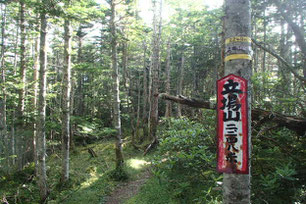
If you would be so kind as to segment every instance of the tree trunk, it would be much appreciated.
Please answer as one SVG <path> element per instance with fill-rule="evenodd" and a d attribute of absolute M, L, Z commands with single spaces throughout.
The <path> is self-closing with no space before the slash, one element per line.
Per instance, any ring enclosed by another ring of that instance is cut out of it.
<path fill-rule="evenodd" d="M 17 150 L 18 154 L 17 156 L 18 166 L 19 171 L 23 168 L 25 155 L 24 154 L 25 146 L 24 146 L 26 142 L 24 136 L 24 119 L 25 97 L 25 92 L 26 76 L 26 72 L 25 51 L 25 42 L 26 38 L 25 19 L 25 5 L 23 1 L 20 1 L 20 9 L 19 13 L 20 17 L 20 68 L 19 72 L 21 81 L 21 88 L 19 89 L 19 93 L 17 119 L 17 136 L 18 134 L 17 143 Z"/>
<path fill-rule="evenodd" d="M 147 112 L 148 94 L 148 82 L 147 77 L 148 73 L 146 60 L 146 56 L 147 46 L 145 40 L 143 43 L 144 52 L 143 55 L 143 106 L 142 119 L 143 135 L 142 139 L 147 138 L 148 134 L 148 130 L 147 121 L 148 123 L 147 116 L 148 116 Z"/>
<path fill-rule="evenodd" d="M 38 35 L 37 38 L 35 40 L 35 56 L 33 69 L 33 77 L 34 85 L 33 83 L 34 95 L 32 101 L 33 109 L 35 113 L 35 118 L 37 114 L 37 106 L 38 88 L 39 70 L 39 41 L 40 37 Z M 36 121 L 34 121 L 33 126 L 33 146 L 34 160 L 36 163 L 37 159 L 36 143 L 37 139 L 37 125 Z M 36 30 L 38 33 L 40 28 L 39 23 L 39 19 L 36 20 L 38 21 L 37 24 Z"/>
<path fill-rule="evenodd" d="M 66 18 L 64 24 L 64 41 L 65 39 L 64 46 L 64 68 L 63 89 L 62 112 L 62 159 L 63 157 L 62 164 L 62 170 L 61 181 L 66 183 L 69 179 L 69 161 L 70 139 L 70 105 L 71 83 L 71 50 L 72 32 L 72 28 L 70 20 Z M 69 7 L 70 1 L 66 2 Z"/>
<path fill-rule="evenodd" d="M 234 37 L 241 36 L 250 38 L 251 34 L 251 18 L 250 11 L 251 5 L 249 0 L 225 0 L 225 40 Z M 230 174 L 224 173 L 223 184 L 223 204 L 250 204 L 250 174 Z M 226 44 L 227 49 L 233 46 L 240 46 L 246 48 L 242 51 L 237 53 L 237 52 L 232 50 L 225 58 L 225 76 L 232 73 L 242 77 L 249 81 L 248 90 L 251 90 L 250 81 L 252 73 L 252 65 L 250 56 L 251 50 L 251 45 L 250 40 L 243 42 L 230 42 Z M 249 92 L 247 101 L 248 103 L 248 133 L 249 151 L 251 147 L 251 95 Z M 249 172 L 251 172 L 250 169 L 250 153 L 249 158 Z M 234 59 L 230 57 L 232 57 L 237 57 Z M 244 56 L 243 58 L 238 56 Z M 239 54 L 241 55 L 234 55 Z"/>
<path fill-rule="evenodd" d="M 25 6 L 23 1 L 20 1 L 20 75 L 21 79 L 22 87 L 19 91 L 19 95 L 18 112 L 18 119 L 21 125 L 23 125 L 24 106 L 25 98 L 25 91 L 26 77 L 26 73 L 25 54 L 25 42 L 26 38 L 25 19 Z"/>
<path fill-rule="evenodd" d="M 156 2 L 154 0 L 153 3 L 154 10 L 153 23 L 153 40 L 152 47 L 153 45 L 152 56 L 152 78 L 151 99 L 150 120 L 150 131 L 149 129 L 150 135 L 150 139 L 153 139 L 153 142 L 157 140 L 156 134 L 158 122 L 158 97 L 154 97 L 158 94 L 159 84 L 159 72 L 158 74 L 159 68 L 160 50 L 161 28 L 161 20 L 162 0 L 160 0 L 159 4 L 160 4 L 158 16 L 156 16 L 157 10 Z M 159 21 L 159 23 L 157 23 L 157 18 Z"/>
<path fill-rule="evenodd" d="M 262 73 L 265 75 L 262 77 L 263 81 L 262 80 L 263 85 L 262 96 L 265 97 L 266 92 L 267 94 L 266 85 L 266 70 L 267 72 L 266 65 L 266 52 L 267 51 L 263 50 L 262 67 Z M 266 30 L 267 25 L 266 14 L 266 5 L 264 5 L 265 7 L 264 6 L 263 17 L 264 18 L 263 21 L 264 31 L 263 42 L 266 43 L 267 31 L 266 33 L 267 28 Z M 262 99 L 264 99 L 263 97 Z"/>
<path fill-rule="evenodd" d="M 135 145 L 135 139 L 139 139 L 139 134 L 140 118 L 140 104 L 141 100 L 140 83 L 140 75 L 138 71 L 137 89 L 138 90 L 137 97 L 137 108 L 136 123 L 136 133 L 135 137 L 132 138 L 132 143 L 135 147 L 136 143 Z"/>
<path fill-rule="evenodd" d="M 170 40 L 169 38 L 167 46 L 167 50 L 166 67 L 166 87 L 165 92 L 168 94 L 170 94 L 170 80 L 171 80 L 170 76 L 171 64 L 170 66 L 171 60 L 170 62 L 171 52 L 171 45 Z M 166 107 L 165 116 L 166 118 L 171 117 L 171 109 L 172 111 L 171 102 L 169 101 L 166 102 Z"/>
<path fill-rule="evenodd" d="M 13 75 L 15 76 L 17 72 L 17 68 L 18 54 L 18 48 L 19 32 L 19 19 L 17 19 L 16 22 L 16 34 L 14 44 L 14 60 L 13 64 L 14 68 Z"/>
<path fill-rule="evenodd" d="M 40 15 L 41 22 L 40 41 L 40 60 L 39 83 L 39 93 L 38 106 L 37 129 L 37 163 L 36 170 L 38 178 L 38 185 L 40 189 L 40 195 L 41 203 L 44 203 L 48 196 L 49 190 L 47 186 L 46 167 L 46 138 L 45 131 L 46 109 L 46 85 L 47 79 L 46 81 L 47 63 L 47 47 L 46 43 L 47 37 L 47 25 L 46 12 L 43 10 Z M 45 0 L 41 2 L 45 5 L 46 1 Z"/>
<path fill-rule="evenodd" d="M 82 71 L 79 72 L 77 76 L 77 88 L 76 92 L 77 98 L 76 96 L 77 101 L 75 103 L 76 109 L 75 111 L 76 115 L 81 116 L 84 114 L 84 95 L 83 86 L 84 82 L 83 78 L 84 78 Z M 82 25 L 79 25 L 79 28 L 77 33 L 78 39 L 78 48 L 77 61 L 78 63 L 82 63 L 83 59 L 82 58 L 83 37 L 85 36 L 82 30 Z"/>
<path fill-rule="evenodd" d="M 184 57 L 184 53 L 182 53 L 181 60 L 181 64 L 179 68 L 179 77 L 177 89 L 177 96 L 182 95 L 183 77 L 184 79 L 184 61 L 185 61 Z M 179 119 L 182 115 L 182 106 L 181 104 L 177 104 L 177 116 Z"/>
<path fill-rule="evenodd" d="M 9 170 L 9 144 L 8 140 L 9 140 L 7 132 L 6 110 L 6 89 L 5 85 L 6 79 L 5 57 L 6 47 L 5 40 L 6 29 L 5 31 L 6 23 L 6 12 L 7 10 L 5 4 L 3 9 L 1 4 L 2 21 L 1 26 L 1 45 L 2 43 L 1 50 L 0 58 L 1 74 L 0 83 L 1 87 L 0 92 L 1 93 L 0 98 L 0 155 L 4 154 L 5 160 L 4 159 L 5 162 L 3 166 L 5 167 L 4 171 L 8 172 Z"/>
<path fill-rule="evenodd" d="M 120 100 L 119 93 L 120 95 L 119 86 L 119 71 L 117 63 L 117 38 L 115 21 L 116 15 L 115 5 L 115 0 L 111 0 L 110 4 L 111 8 L 111 16 L 110 23 L 111 37 L 112 59 L 112 64 L 113 92 L 113 123 L 115 127 L 117 132 L 116 135 L 117 138 L 115 151 L 116 153 L 116 169 L 117 169 L 121 168 L 123 164 L 122 143 L 121 119 L 120 114 Z"/>
<path fill-rule="evenodd" d="M 252 43 L 253 47 L 252 48 L 254 52 L 253 71 L 255 73 L 257 73 L 258 68 L 258 64 L 259 54 L 257 47 L 253 44 Z M 256 23 L 257 17 L 256 18 L 256 13 L 252 13 L 252 25 L 254 25 L 253 29 L 254 29 L 252 33 L 255 40 L 257 40 L 258 36 L 258 27 Z M 254 88 L 254 94 L 252 96 L 252 101 L 259 101 L 259 97 L 260 91 Z"/>

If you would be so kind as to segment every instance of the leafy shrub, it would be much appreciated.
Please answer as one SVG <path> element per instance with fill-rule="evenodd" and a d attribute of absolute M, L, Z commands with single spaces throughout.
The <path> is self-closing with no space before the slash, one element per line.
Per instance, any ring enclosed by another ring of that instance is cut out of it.
<path fill-rule="evenodd" d="M 181 119 L 171 119 L 167 120 L 159 131 L 160 143 L 157 154 L 155 157 L 153 162 L 154 166 L 153 173 L 159 181 L 161 185 L 167 185 L 168 191 L 170 191 L 172 201 L 173 200 L 182 203 L 207 203 L 212 202 L 215 200 L 220 200 L 220 192 L 219 188 L 216 188 L 218 182 L 222 177 L 217 174 L 215 170 L 216 158 L 216 149 L 214 140 L 215 136 L 211 134 L 211 128 L 205 126 L 198 122 L 192 121 L 186 118 Z"/>
<path fill-rule="evenodd" d="M 110 178 L 116 181 L 124 181 L 128 179 L 128 176 L 127 171 L 125 166 L 121 166 L 123 167 L 119 167 L 114 169 L 109 172 L 109 174 Z"/>
<path fill-rule="evenodd" d="M 115 136 L 117 132 L 117 130 L 113 128 L 106 127 L 102 129 L 97 133 L 99 134 L 97 134 L 99 138 L 111 138 Z"/>
<path fill-rule="evenodd" d="M 103 125 L 102 121 L 94 118 L 93 119 L 78 117 L 77 116 L 73 118 L 73 121 L 77 122 L 77 126 L 74 138 L 77 144 L 90 144 L 99 140 L 104 139 L 109 139 L 116 135 L 116 130 L 112 128 L 107 127 L 103 127 Z"/>
<path fill-rule="evenodd" d="M 287 129 L 286 128 L 268 131 L 261 134 L 253 134 L 252 170 L 252 189 L 253 195 L 252 197 L 253 203 L 273 203 L 277 204 L 296 203 L 302 203 L 306 201 L 305 184 L 306 180 L 305 173 L 305 144 L 305 139 L 301 139 Z"/>

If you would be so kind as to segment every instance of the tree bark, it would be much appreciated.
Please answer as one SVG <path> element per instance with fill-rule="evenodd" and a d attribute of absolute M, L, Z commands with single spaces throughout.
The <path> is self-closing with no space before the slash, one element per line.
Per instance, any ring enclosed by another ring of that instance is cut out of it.
<path fill-rule="evenodd" d="M 16 22 L 16 33 L 14 45 L 14 60 L 13 64 L 14 68 L 13 75 L 15 76 L 17 72 L 17 68 L 18 54 L 18 48 L 19 32 L 19 19 L 17 19 Z"/>
<path fill-rule="evenodd" d="M 225 39 L 227 39 L 238 36 L 241 36 L 251 38 L 251 5 L 250 0 L 225 0 Z M 249 204 L 250 202 L 251 189 L 250 180 L 251 179 L 250 174 L 233 174 L 223 173 L 223 204 Z M 244 78 L 248 81 L 248 90 L 252 90 L 250 84 L 252 73 L 252 64 L 251 60 L 247 59 L 235 59 L 231 60 L 225 60 L 225 76 L 229 74 L 235 74 Z M 235 54 L 242 54 L 250 56 L 251 50 L 251 42 L 231 42 L 225 45 L 228 49 L 232 46 L 239 46 L 245 48 L 240 52 L 237 53 L 234 49 L 227 53 L 227 57 Z M 251 149 L 251 92 L 249 92 L 247 101 L 248 105 L 248 137 L 249 152 Z M 251 159 L 251 154 L 249 154 L 249 172 L 251 172 L 250 163 Z"/>
<path fill-rule="evenodd" d="M 154 97 L 157 93 L 158 95 L 159 83 L 159 75 L 158 73 L 159 69 L 160 49 L 161 27 L 161 20 L 162 0 L 160 0 L 160 4 L 159 11 L 157 8 L 156 3 L 157 2 L 153 1 L 154 10 L 153 23 L 153 39 L 152 47 L 153 45 L 152 56 L 152 78 L 151 99 L 150 121 L 150 139 L 153 139 L 153 142 L 157 140 L 156 134 L 158 122 L 158 97 Z M 159 23 L 157 22 L 157 18 L 159 18 Z M 157 17 L 156 14 L 157 12 L 159 12 Z"/>
<path fill-rule="evenodd" d="M 35 115 L 34 114 L 35 118 L 37 114 L 37 106 L 38 88 L 39 70 L 39 56 L 40 56 L 39 52 L 40 52 L 39 48 L 39 44 L 40 36 L 37 36 L 35 40 L 35 56 L 33 69 L 33 81 L 34 81 L 33 85 L 34 95 L 32 100 L 33 108 Z M 37 125 L 36 121 L 34 121 L 33 126 L 33 153 L 34 153 L 33 157 L 35 162 L 37 162 L 37 153 L 36 149 L 37 133 Z M 39 19 L 37 19 L 37 24 L 36 31 L 39 32 L 40 27 L 39 23 Z"/>
<path fill-rule="evenodd" d="M 84 93 L 83 86 L 84 82 L 83 78 L 84 78 L 82 71 L 78 74 L 77 79 L 77 91 L 76 89 L 77 100 L 75 104 L 76 104 L 76 115 L 81 116 L 84 114 Z M 82 25 L 80 25 L 77 33 L 78 39 L 78 50 L 77 61 L 78 63 L 82 63 L 83 60 L 82 57 L 83 38 L 85 35 L 82 30 Z"/>
<path fill-rule="evenodd" d="M 0 92 L 1 93 L 0 98 L 0 155 L 4 154 L 5 159 L 4 162 L 5 162 L 3 166 L 6 167 L 3 169 L 7 172 L 9 172 L 9 146 L 7 130 L 6 111 L 6 89 L 5 85 L 6 79 L 5 57 L 6 47 L 5 41 L 6 29 L 5 31 L 6 25 L 6 13 L 7 9 L 5 4 L 3 9 L 1 4 L 2 21 L 1 24 L 1 45 L 2 43 L 1 50 L 0 58 L 1 74 L 0 83 L 1 87 Z"/>
<path fill-rule="evenodd" d="M 111 33 L 111 37 L 112 59 L 112 64 L 113 92 L 113 115 L 114 113 L 113 122 L 117 132 L 116 135 L 117 138 L 115 151 L 116 155 L 116 169 L 117 169 L 121 168 L 123 164 L 122 143 L 121 119 L 120 114 L 120 100 L 119 93 L 120 95 L 119 86 L 119 71 L 117 63 L 117 38 L 115 21 L 116 15 L 116 11 L 115 7 L 116 5 L 115 0 L 110 0 L 111 12 L 110 27 Z"/>
<path fill-rule="evenodd" d="M 71 21 L 70 21 L 67 16 L 64 23 L 64 41 L 65 39 L 64 48 L 64 70 L 63 87 L 63 91 L 62 114 L 62 159 L 63 157 L 62 164 L 62 172 L 61 181 L 66 183 L 69 179 L 69 165 L 70 137 L 70 106 L 71 84 L 71 48 L 72 34 L 72 30 Z M 67 2 L 67 7 L 69 7 L 70 1 Z"/>
<path fill-rule="evenodd" d="M 142 139 L 146 138 L 148 135 L 148 130 L 147 121 L 148 123 L 147 116 L 148 115 L 147 112 L 148 94 L 148 81 L 147 77 L 148 73 L 146 60 L 146 56 L 147 46 L 145 40 L 143 43 L 144 52 L 143 53 L 143 104 L 142 121 L 143 133 L 143 137 Z"/>
<path fill-rule="evenodd" d="M 23 125 L 24 106 L 25 100 L 25 91 L 26 77 L 26 73 L 25 54 L 25 42 L 26 38 L 25 19 L 25 5 L 23 1 L 24 0 L 21 0 L 20 3 L 20 75 L 21 79 L 22 87 L 19 91 L 19 95 L 18 114 L 18 119 L 21 125 Z"/>
<path fill-rule="evenodd" d="M 137 87 L 138 92 L 137 95 L 137 108 L 136 123 L 136 133 L 134 137 L 132 139 L 132 145 L 136 146 L 135 139 L 139 139 L 139 134 L 140 118 L 140 104 L 141 100 L 140 83 L 140 74 L 138 74 Z"/>
<path fill-rule="evenodd" d="M 23 0 L 22 0 L 18 3 L 20 3 L 20 7 L 19 14 L 20 19 L 19 23 L 20 29 L 20 71 L 19 69 L 21 87 L 19 90 L 18 106 L 17 119 L 17 136 L 18 134 L 17 141 L 17 150 L 18 156 L 17 154 L 18 167 L 19 171 L 23 169 L 25 156 L 24 154 L 25 146 L 24 144 L 26 143 L 23 132 L 24 132 L 23 128 L 24 128 L 24 119 L 25 97 L 25 92 L 26 76 L 26 72 L 25 51 L 26 32 L 25 23 L 25 5 Z"/>
<path fill-rule="evenodd" d="M 267 32 L 267 27 L 266 10 L 266 6 L 265 2 L 266 3 L 264 0 L 264 5 L 263 18 L 263 29 L 264 31 L 263 42 L 266 43 L 267 34 L 266 30 Z M 266 74 L 266 50 L 263 50 L 262 67 L 262 73 Z M 267 93 L 266 88 L 266 76 L 264 76 L 262 77 L 263 89 L 263 96 Z"/>
<path fill-rule="evenodd" d="M 179 77 L 177 89 L 177 95 L 182 95 L 183 77 L 184 79 L 184 61 L 185 61 L 184 57 L 184 53 L 182 53 L 181 59 L 181 63 L 179 69 Z M 181 104 L 177 104 L 177 117 L 181 117 L 182 115 L 182 108 Z"/>
<path fill-rule="evenodd" d="M 169 38 L 167 45 L 167 50 L 166 67 L 166 86 L 165 90 L 166 94 L 170 94 L 170 83 L 171 77 L 170 79 L 171 61 L 170 59 L 171 55 L 171 43 Z M 166 102 L 166 106 L 165 117 L 167 118 L 171 117 L 171 109 L 172 111 L 171 102 L 169 101 Z"/>
<path fill-rule="evenodd" d="M 40 59 L 39 82 L 39 93 L 38 106 L 37 129 L 37 163 L 36 170 L 38 178 L 38 185 L 40 189 L 40 195 L 41 203 L 45 203 L 49 193 L 49 190 L 47 185 L 46 166 L 46 136 L 45 132 L 46 108 L 46 85 L 47 79 L 46 81 L 47 63 L 47 44 L 46 46 L 47 40 L 47 25 L 46 10 L 42 10 L 40 16 L 41 21 L 40 42 Z M 42 0 L 43 5 L 46 5 L 46 0 Z"/>

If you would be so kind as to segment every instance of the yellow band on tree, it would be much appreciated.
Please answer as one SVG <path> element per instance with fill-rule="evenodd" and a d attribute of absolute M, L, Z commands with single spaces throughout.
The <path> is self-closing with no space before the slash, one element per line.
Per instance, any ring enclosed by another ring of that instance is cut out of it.
<path fill-rule="evenodd" d="M 226 56 L 224 61 L 226 62 L 230 60 L 241 59 L 245 59 L 252 60 L 252 57 L 250 55 L 246 54 L 233 54 L 228 56 Z"/>
<path fill-rule="evenodd" d="M 251 38 L 249 37 L 240 36 L 236 36 L 236 37 L 227 38 L 225 41 L 225 44 L 228 44 L 234 42 L 247 42 L 251 43 Z"/>

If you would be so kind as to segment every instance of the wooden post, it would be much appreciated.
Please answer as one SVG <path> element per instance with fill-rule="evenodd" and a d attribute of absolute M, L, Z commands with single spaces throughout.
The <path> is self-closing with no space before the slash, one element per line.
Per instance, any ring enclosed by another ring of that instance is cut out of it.
<path fill-rule="evenodd" d="M 248 80 L 248 89 L 250 92 L 250 79 L 252 74 L 251 39 L 251 27 L 250 0 L 226 0 L 225 3 L 225 68 L 224 72 L 225 76 L 230 74 L 234 74 Z M 223 204 L 249 204 L 250 202 L 250 162 L 248 162 L 249 174 L 224 173 L 223 184 Z M 251 144 L 251 94 L 248 93 L 247 101 L 248 107 L 248 138 L 249 154 L 250 156 Z"/>

